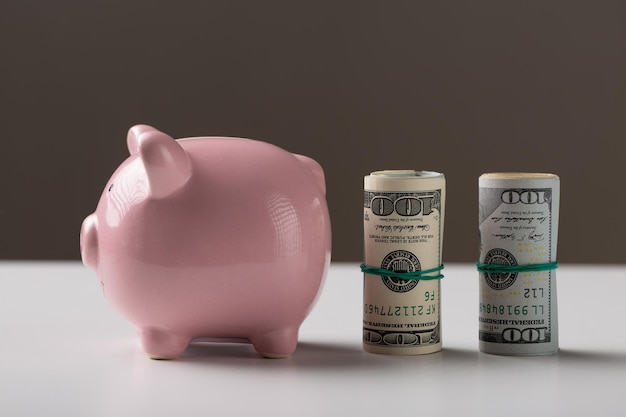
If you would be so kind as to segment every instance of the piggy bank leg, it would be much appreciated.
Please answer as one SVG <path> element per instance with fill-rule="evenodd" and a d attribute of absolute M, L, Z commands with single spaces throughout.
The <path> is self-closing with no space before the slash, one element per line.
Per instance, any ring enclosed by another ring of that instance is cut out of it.
<path fill-rule="evenodd" d="M 289 328 L 277 330 L 269 331 L 257 334 L 249 339 L 258 353 L 267 358 L 286 358 L 295 351 L 298 339 L 298 328 Z"/>
<path fill-rule="evenodd" d="M 188 337 L 175 334 L 162 330 L 154 328 L 143 328 L 138 330 L 138 335 L 141 340 L 143 348 L 150 358 L 155 359 L 174 359 L 181 355 L 186 349 L 190 342 L 190 338 Z"/>

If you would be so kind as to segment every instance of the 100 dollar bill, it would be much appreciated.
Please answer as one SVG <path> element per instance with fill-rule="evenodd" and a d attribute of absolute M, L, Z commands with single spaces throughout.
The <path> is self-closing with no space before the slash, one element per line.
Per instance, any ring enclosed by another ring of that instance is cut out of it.
<path fill-rule="evenodd" d="M 559 192 L 559 178 L 552 174 L 526 173 L 491 173 L 482 175 L 479 179 L 479 204 L 480 264 L 494 269 L 484 268 L 479 280 L 479 347 L 482 352 L 509 355 L 527 355 L 552 353 L 558 351 L 558 331 L 555 266 L 558 236 Z"/>
<path fill-rule="evenodd" d="M 445 180 L 442 174 L 422 171 L 378 171 L 364 178 L 364 226 L 365 264 L 376 269 L 405 273 L 424 271 L 440 266 L 444 219 L 445 189 Z M 440 302 L 440 281 L 436 279 L 405 279 L 391 275 L 366 273 L 364 277 L 363 310 L 363 349 L 369 352 L 403 355 L 430 353 L 441 349 Z"/>

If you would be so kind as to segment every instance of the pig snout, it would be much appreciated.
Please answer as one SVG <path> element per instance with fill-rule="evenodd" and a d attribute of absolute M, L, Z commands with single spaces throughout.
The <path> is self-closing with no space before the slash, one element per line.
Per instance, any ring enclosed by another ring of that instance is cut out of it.
<path fill-rule="evenodd" d="M 85 266 L 91 269 L 95 270 L 98 262 L 98 240 L 97 236 L 98 224 L 97 218 L 95 214 L 91 214 L 83 221 L 80 236 L 80 247 L 82 260 Z"/>

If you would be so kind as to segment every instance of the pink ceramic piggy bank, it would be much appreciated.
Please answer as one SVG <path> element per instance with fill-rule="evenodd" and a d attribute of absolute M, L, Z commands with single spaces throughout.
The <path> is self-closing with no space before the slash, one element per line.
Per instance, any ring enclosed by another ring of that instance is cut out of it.
<path fill-rule="evenodd" d="M 193 338 L 247 338 L 259 353 L 267 357 L 284 357 L 292 353 L 297 345 L 299 327 L 314 304 L 321 289 L 330 261 L 331 231 L 325 196 L 324 173 L 319 164 L 308 157 L 292 154 L 268 143 L 238 138 L 204 137 L 175 140 L 150 126 L 139 125 L 130 129 L 127 140 L 130 156 L 116 171 L 106 186 L 95 212 L 84 220 L 81 232 L 81 253 L 84 264 L 96 271 L 107 301 L 136 326 L 145 352 L 154 358 L 174 358 L 183 353 Z"/>

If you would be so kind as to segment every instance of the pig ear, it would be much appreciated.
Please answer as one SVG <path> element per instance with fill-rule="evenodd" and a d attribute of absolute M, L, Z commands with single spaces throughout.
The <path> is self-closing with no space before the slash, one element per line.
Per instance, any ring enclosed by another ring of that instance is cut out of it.
<path fill-rule="evenodd" d="M 299 161 L 305 165 L 324 194 L 326 193 L 326 189 L 325 176 L 323 169 L 319 163 L 313 159 L 303 155 L 295 154 L 294 155 Z"/>
<path fill-rule="evenodd" d="M 139 148 L 138 145 L 138 140 L 139 136 L 143 133 L 152 131 L 154 132 L 158 132 L 158 130 L 151 126 L 143 124 L 139 124 L 134 126 L 129 129 L 127 136 L 127 145 L 130 155 L 133 155 L 138 152 Z"/>
<path fill-rule="evenodd" d="M 131 154 L 138 153 L 143 163 L 148 179 L 151 198 L 159 199 L 166 197 L 183 186 L 191 175 L 191 165 L 189 157 L 180 145 L 170 136 L 153 128 L 140 126 L 131 129 L 129 133 L 129 149 Z M 131 133 L 135 137 L 130 141 Z M 139 134 L 135 135 L 138 130 Z"/>

